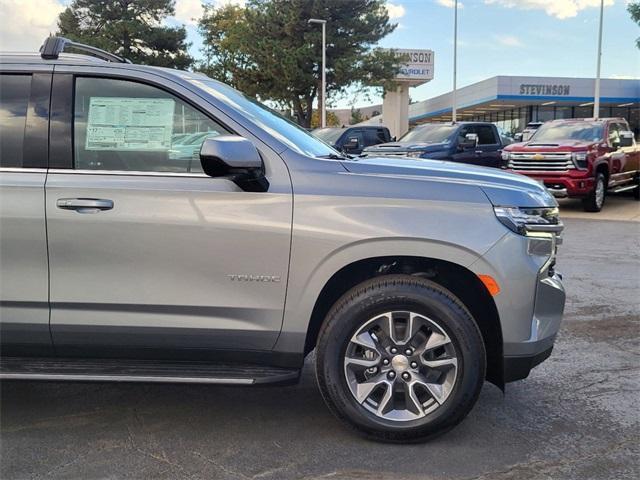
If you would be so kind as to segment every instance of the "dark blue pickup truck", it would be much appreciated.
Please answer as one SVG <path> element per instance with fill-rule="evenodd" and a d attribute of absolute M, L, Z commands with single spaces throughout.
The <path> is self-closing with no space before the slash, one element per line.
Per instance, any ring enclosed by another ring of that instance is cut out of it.
<path fill-rule="evenodd" d="M 486 122 L 458 122 L 454 123 L 427 124 L 416 127 L 407 133 L 397 141 L 364 148 L 363 155 L 387 155 L 446 160 L 463 163 L 492 167 L 501 167 L 501 150 L 509 141 L 502 138 L 498 130 L 494 124 Z"/>

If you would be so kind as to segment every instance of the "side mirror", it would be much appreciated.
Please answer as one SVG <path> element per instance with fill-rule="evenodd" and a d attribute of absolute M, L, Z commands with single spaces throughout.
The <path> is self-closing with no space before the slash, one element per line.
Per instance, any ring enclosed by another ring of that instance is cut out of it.
<path fill-rule="evenodd" d="M 634 136 L 633 132 L 629 131 L 622 131 L 621 130 L 619 139 L 617 143 L 618 148 L 619 147 L 628 147 L 633 146 Z"/>
<path fill-rule="evenodd" d="M 468 133 L 467 135 L 466 133 L 464 140 L 459 143 L 459 147 L 464 150 L 465 149 L 469 149 L 476 148 L 478 143 L 478 135 L 474 133 Z"/>
<path fill-rule="evenodd" d="M 523 134 L 521 133 L 515 133 L 513 136 L 515 142 L 522 142 L 523 136 Z"/>
<path fill-rule="evenodd" d="M 230 179 L 245 191 L 267 191 L 269 184 L 264 175 L 262 159 L 256 147 L 248 140 L 240 136 L 230 135 L 224 135 L 205 139 L 200 150 L 200 160 L 204 173 L 212 177 L 224 177 Z"/>
<path fill-rule="evenodd" d="M 357 150 L 359 147 L 359 141 L 357 137 L 349 137 L 343 146 L 343 149 L 347 151 L 353 150 Z"/>

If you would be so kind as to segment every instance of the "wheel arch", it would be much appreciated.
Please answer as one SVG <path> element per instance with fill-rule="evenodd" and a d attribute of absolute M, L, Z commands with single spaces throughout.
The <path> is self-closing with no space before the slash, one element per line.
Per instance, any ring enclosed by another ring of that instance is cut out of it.
<path fill-rule="evenodd" d="M 306 334 L 304 349 L 305 355 L 315 348 L 320 329 L 330 308 L 345 293 L 353 287 L 373 277 L 394 274 L 402 274 L 419 276 L 435 282 L 452 292 L 467 307 L 481 331 L 487 354 L 487 370 L 486 379 L 500 387 L 504 388 L 503 363 L 503 347 L 502 331 L 499 316 L 495 302 L 480 279 L 469 269 L 455 262 L 438 258 L 403 255 L 401 256 L 380 256 L 361 259 L 345 265 L 331 276 L 320 292 L 314 304 Z"/>

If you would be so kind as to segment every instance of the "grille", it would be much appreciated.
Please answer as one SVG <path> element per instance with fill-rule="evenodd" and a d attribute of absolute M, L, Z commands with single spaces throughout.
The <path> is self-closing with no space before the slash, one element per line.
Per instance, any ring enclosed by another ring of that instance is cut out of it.
<path fill-rule="evenodd" d="M 510 169 L 517 171 L 565 171 L 576 168 L 571 157 L 571 153 L 514 153 L 510 153 L 510 159 L 508 165 Z"/>

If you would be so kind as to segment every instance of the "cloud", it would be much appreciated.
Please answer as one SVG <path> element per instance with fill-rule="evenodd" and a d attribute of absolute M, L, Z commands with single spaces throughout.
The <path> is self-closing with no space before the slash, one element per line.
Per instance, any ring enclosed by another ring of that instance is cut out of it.
<path fill-rule="evenodd" d="M 203 14 L 203 0 L 176 0 L 175 5 L 175 12 L 174 19 L 181 23 L 190 24 L 196 24 L 199 18 L 201 18 Z M 242 6 L 245 4 L 245 0 L 211 0 L 204 3 L 220 6 L 229 5 L 231 4 Z"/>
<path fill-rule="evenodd" d="M 395 4 L 388 2 L 387 1 L 386 8 L 390 19 L 400 18 L 404 16 L 405 14 L 405 7 L 399 4 Z"/>
<path fill-rule="evenodd" d="M 437 3 L 442 6 L 449 8 L 454 8 L 455 4 L 455 0 L 436 0 Z M 458 9 L 463 8 L 463 6 L 464 6 L 462 2 L 458 1 Z"/>
<path fill-rule="evenodd" d="M 24 51 L 37 52 L 46 37 L 57 30 L 57 22 L 58 16 L 65 8 L 61 2 L 54 0 L 0 0 L 0 18 L 2 18 L 2 26 L 0 30 L 0 49 L 6 51 Z"/>
<path fill-rule="evenodd" d="M 516 36 L 510 35 L 496 35 L 498 34 L 492 36 L 496 41 L 505 46 L 510 47 L 520 47 L 524 45 Z"/>
<path fill-rule="evenodd" d="M 509 8 L 518 8 L 528 10 L 544 10 L 547 15 L 555 17 L 559 19 L 564 19 L 577 16 L 580 11 L 589 8 L 596 8 L 600 6 L 600 0 L 484 0 L 484 3 L 489 5 L 494 4 Z M 605 0 L 605 6 L 610 6 L 614 4 L 614 0 Z"/>

